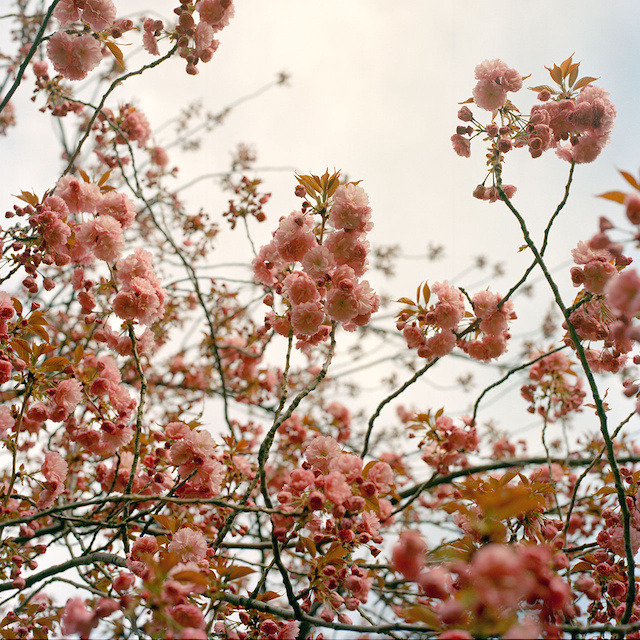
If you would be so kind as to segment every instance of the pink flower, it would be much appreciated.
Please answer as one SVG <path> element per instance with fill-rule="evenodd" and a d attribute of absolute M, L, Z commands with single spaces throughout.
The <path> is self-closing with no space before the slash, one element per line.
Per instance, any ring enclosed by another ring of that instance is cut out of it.
<path fill-rule="evenodd" d="M 302 303 L 314 302 L 321 298 L 314 281 L 309 276 L 302 272 L 298 271 L 294 271 L 287 276 L 283 283 L 283 287 L 289 298 L 292 305 L 298 305 Z"/>
<path fill-rule="evenodd" d="M 191 561 L 198 562 L 206 557 L 207 544 L 203 534 L 188 527 L 182 527 L 174 535 L 171 542 L 168 546 L 168 550 L 174 553 L 179 557 L 181 562 L 187 562 Z"/>
<path fill-rule="evenodd" d="M 462 157 L 470 157 L 470 140 L 467 138 L 459 134 L 455 134 L 451 136 L 451 140 L 454 150 L 456 154 Z"/>
<path fill-rule="evenodd" d="M 320 329 L 325 317 L 324 311 L 317 302 L 305 302 L 294 306 L 291 311 L 290 317 L 292 326 L 295 333 L 310 336 L 316 334 Z"/>
<path fill-rule="evenodd" d="M 425 559 L 424 555 L 426 548 L 426 543 L 417 531 L 404 531 L 400 536 L 398 544 L 393 548 L 392 555 L 392 567 L 397 571 L 403 574 L 406 580 L 411 581 L 417 580 L 425 564 Z"/>
<path fill-rule="evenodd" d="M 352 493 L 350 487 L 341 473 L 333 471 L 324 477 L 324 492 L 328 500 L 329 500 L 336 505 L 340 505 L 350 497 Z"/>
<path fill-rule="evenodd" d="M 111 264 L 115 263 L 119 258 L 125 245 L 125 241 L 120 222 L 109 215 L 102 215 L 91 221 L 83 223 L 76 228 L 76 236 L 77 240 L 91 250 L 97 258 L 105 261 Z"/>
<path fill-rule="evenodd" d="M 47 44 L 47 54 L 57 72 L 71 80 L 81 80 L 87 77 L 88 73 L 96 67 L 102 60 L 102 54 L 99 41 L 87 34 L 75 37 L 70 36 L 64 32 L 58 31 L 51 36 Z"/>
<path fill-rule="evenodd" d="M 98 216 L 105 215 L 109 215 L 118 221 L 124 230 L 132 224 L 135 219 L 136 211 L 134 203 L 124 194 L 113 191 L 104 194 L 101 200 L 96 207 L 96 212 Z"/>
<path fill-rule="evenodd" d="M 309 463 L 322 471 L 326 471 L 332 459 L 341 453 L 340 446 L 334 438 L 327 436 L 316 436 L 307 447 L 305 453 L 306 458 Z"/>
<path fill-rule="evenodd" d="M 79 381 L 74 378 L 73 378 L 60 382 L 56 388 L 55 393 L 53 396 L 53 402 L 59 407 L 63 409 L 65 413 L 65 417 L 71 413 L 80 402 L 82 398 L 82 387 Z"/>
<path fill-rule="evenodd" d="M 84 0 L 60 0 L 54 10 L 53 15 L 60 23 L 62 27 L 65 27 L 72 23 L 80 20 L 81 11 Z"/>
<path fill-rule="evenodd" d="M 6 405 L 0 405 L 0 438 L 4 438 L 8 431 L 14 428 L 15 421 L 11 414 L 10 407 Z"/>
<path fill-rule="evenodd" d="M 193 35 L 196 51 L 201 52 L 208 48 L 212 44 L 214 35 L 214 30 L 211 25 L 204 21 L 201 21 L 196 27 Z"/>
<path fill-rule="evenodd" d="M 67 636 L 78 634 L 83 638 L 89 638 L 92 629 L 97 625 L 98 621 L 86 607 L 84 600 L 81 598 L 69 598 L 66 603 L 62 613 L 61 620 L 62 632 Z"/>
<path fill-rule="evenodd" d="M 234 14 L 234 8 L 232 0 L 199 0 L 196 5 L 196 10 L 200 15 L 201 19 L 213 27 L 214 31 L 218 31 L 227 26 Z"/>
<path fill-rule="evenodd" d="M 316 239 L 312 231 L 313 225 L 312 219 L 297 211 L 291 214 L 287 217 L 282 219 L 278 228 L 274 234 L 274 243 L 280 258 L 286 263 L 301 261 L 304 257 L 307 251 L 317 245 Z"/>
<path fill-rule="evenodd" d="M 472 94 L 476 105 L 483 109 L 491 111 L 499 109 L 506 103 L 507 97 L 507 91 L 494 80 L 486 78 L 479 81 L 474 88 Z"/>
<path fill-rule="evenodd" d="M 335 259 L 329 250 L 324 246 L 320 245 L 316 245 L 309 250 L 304 256 L 301 262 L 304 270 L 309 276 L 316 280 L 323 281 L 328 274 L 336 265 Z"/>
<path fill-rule="evenodd" d="M 83 5 L 82 19 L 95 31 L 102 31 L 111 27 L 116 19 L 116 8 L 111 0 L 84 0 Z"/>
<path fill-rule="evenodd" d="M 95 184 L 78 180 L 75 176 L 67 175 L 60 178 L 55 189 L 55 195 L 60 197 L 66 204 L 70 212 L 74 214 L 85 212 L 93 212 L 100 202 L 102 198 L 99 187 Z"/>
<path fill-rule="evenodd" d="M 138 146 L 143 148 L 151 135 L 151 128 L 148 120 L 144 114 L 133 107 L 129 107 L 127 112 L 120 124 L 120 128 L 129 140 L 137 142 Z"/>
<path fill-rule="evenodd" d="M 640 311 L 640 278 L 635 269 L 626 269 L 616 277 L 610 280 L 605 289 L 605 293 L 608 303 L 614 311 L 631 318 L 636 316 Z"/>
<path fill-rule="evenodd" d="M 384 462 L 377 462 L 371 468 L 367 477 L 368 481 L 373 482 L 378 492 L 383 495 L 390 491 L 394 483 L 393 472 L 388 463 Z"/>
<path fill-rule="evenodd" d="M 368 205 L 369 201 L 367 194 L 362 188 L 355 184 L 349 183 L 349 184 L 338 187 L 334 195 L 334 201 L 329 214 L 329 221 L 336 229 L 346 229 L 362 231 L 368 231 L 374 226 L 370 223 L 371 209 Z"/>

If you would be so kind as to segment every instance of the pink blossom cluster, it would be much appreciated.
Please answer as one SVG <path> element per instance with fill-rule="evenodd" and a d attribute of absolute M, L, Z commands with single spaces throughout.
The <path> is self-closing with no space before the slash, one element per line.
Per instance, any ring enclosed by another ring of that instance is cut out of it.
<path fill-rule="evenodd" d="M 190 75 L 196 75 L 200 72 L 197 67 L 199 62 L 205 63 L 211 60 L 219 45 L 219 41 L 215 39 L 214 35 L 228 25 L 235 12 L 233 0 L 198 0 L 194 3 L 188 0 L 183 2 L 174 10 L 178 17 L 178 22 L 172 35 L 177 40 L 178 48 L 178 54 L 187 61 L 186 72 Z M 147 17 L 143 24 L 143 46 L 151 55 L 159 55 L 158 38 L 163 34 L 164 22 Z M 196 13 L 199 18 L 196 23 Z"/>
<path fill-rule="evenodd" d="M 586 394 L 583 388 L 583 379 L 573 376 L 572 363 L 566 355 L 560 352 L 556 352 L 538 360 L 529 369 L 529 377 L 534 383 L 521 386 L 521 395 L 531 405 L 527 408 L 531 413 L 536 412 L 543 416 L 550 421 L 554 421 L 575 411 L 580 411 Z"/>
<path fill-rule="evenodd" d="M 116 8 L 111 0 L 60 0 L 54 10 L 53 15 L 60 23 L 63 28 L 81 20 L 89 26 L 94 32 L 102 31 L 111 27 L 115 21 L 116 15 Z"/>
<path fill-rule="evenodd" d="M 477 550 L 469 562 L 455 561 L 430 569 L 426 567 L 427 544 L 417 531 L 408 530 L 402 533 L 392 552 L 392 566 L 408 581 L 419 585 L 425 604 L 429 602 L 444 629 L 450 629 L 449 636 L 444 633 L 439 637 L 466 639 L 485 635 L 481 629 L 491 629 L 497 620 L 511 623 L 504 637 L 555 637 L 556 624 L 575 616 L 570 586 L 554 571 L 567 564 L 566 556 L 545 545 L 515 545 L 489 544 Z M 530 613 L 524 620 L 520 615 L 523 609 Z"/>
<path fill-rule="evenodd" d="M 608 92 L 598 86 L 588 85 L 582 89 L 574 99 L 552 100 L 533 107 L 527 129 L 527 141 L 532 157 L 537 157 L 548 148 L 556 148 L 559 157 L 578 164 L 592 162 L 608 143 L 613 126 L 616 113 L 615 106 L 611 103 Z M 561 143 L 568 140 L 568 144 Z"/>
<path fill-rule="evenodd" d="M 579 242 L 577 248 L 571 252 L 578 266 L 571 269 L 573 285 L 582 287 L 570 316 L 570 320 L 579 338 L 585 341 L 593 342 L 604 341 L 600 349 L 590 348 L 586 350 L 586 356 L 592 369 L 596 372 L 618 372 L 624 367 L 629 353 L 640 338 L 640 333 L 632 321 L 640 310 L 640 304 L 631 303 L 635 295 L 640 301 L 640 281 L 634 269 L 627 268 L 631 261 L 630 257 L 623 255 L 621 245 L 611 241 L 604 229 L 586 242 Z M 567 334 L 564 341 L 572 347 L 573 343 Z"/>
<path fill-rule="evenodd" d="M 45 261 L 55 262 L 59 267 L 72 262 L 79 264 L 87 264 L 96 258 L 112 264 L 120 257 L 125 244 L 124 230 L 132 225 L 135 218 L 135 205 L 126 195 L 113 191 L 102 192 L 97 184 L 79 179 L 71 175 L 66 175 L 58 181 L 53 195 L 47 196 L 31 213 L 29 222 L 42 236 L 43 243 L 40 248 L 44 255 Z M 82 221 L 83 214 L 94 214 L 91 219 Z"/>
<path fill-rule="evenodd" d="M 142 579 L 146 588 L 142 592 L 148 606 L 163 613 L 161 619 L 150 621 L 148 625 L 148 632 L 155 636 L 167 636 L 185 640 L 207 640 L 206 621 L 201 608 L 192 601 L 193 596 L 198 596 L 206 590 L 204 582 L 209 579 L 209 560 L 212 556 L 202 533 L 195 528 L 183 526 L 173 533 L 170 542 L 147 535 L 138 537 L 133 544 L 126 560 L 127 565 L 131 572 Z M 132 583 L 130 578 L 122 585 L 125 589 Z"/>
<path fill-rule="evenodd" d="M 518 92 L 522 87 L 523 79 L 520 73 L 499 59 L 484 61 L 475 68 L 475 75 L 477 82 L 473 90 L 473 99 L 475 104 L 484 110 L 494 111 L 504 106 L 507 100 L 507 92 Z"/>
<path fill-rule="evenodd" d="M 165 427 L 165 436 L 170 443 L 168 458 L 170 463 L 177 468 L 178 475 L 184 481 L 176 494 L 185 497 L 214 497 L 220 492 L 225 476 L 225 469 L 215 453 L 216 445 L 208 431 L 193 429 L 181 422 L 172 422 Z"/>
<path fill-rule="evenodd" d="M 362 459 L 354 454 L 343 452 L 338 442 L 330 436 L 317 436 L 308 445 L 305 452 L 306 459 L 300 469 L 295 469 L 289 473 L 278 494 L 278 500 L 288 510 L 293 511 L 305 505 L 313 511 L 332 513 L 334 518 L 343 518 L 347 511 L 353 514 L 362 513 L 367 506 L 367 499 L 376 499 L 380 505 L 394 485 L 392 468 L 385 462 L 377 462 L 364 468 Z M 372 536 L 368 535 L 359 542 L 368 542 Z M 353 541 L 356 536 L 350 530 L 349 538 Z M 325 534 L 318 534 L 321 541 Z M 385 512 L 389 505 L 385 502 Z M 283 535 L 285 530 L 278 532 Z"/>
<path fill-rule="evenodd" d="M 64 484 L 68 471 L 68 463 L 56 452 L 47 452 L 44 461 L 42 468 L 42 472 L 46 480 L 37 502 L 38 508 L 43 509 L 52 505 L 57 497 L 64 491 Z"/>
<path fill-rule="evenodd" d="M 396 323 L 397 330 L 402 331 L 409 348 L 417 350 L 419 356 L 428 359 L 444 357 L 457 345 L 474 359 L 485 361 L 497 358 L 507 350 L 508 322 L 516 317 L 511 301 L 502 302 L 502 296 L 486 291 L 473 295 L 472 302 L 475 318 L 465 315 L 465 298 L 461 291 L 446 282 L 435 282 L 430 291 L 438 296 L 438 301 L 423 311 L 419 309 L 415 320 L 410 321 L 411 315 L 407 310 L 400 314 Z M 465 317 L 475 324 L 475 333 L 458 336 L 461 322 Z"/>
<path fill-rule="evenodd" d="M 441 474 L 447 474 L 452 466 L 467 466 L 467 455 L 478 450 L 479 438 L 476 427 L 471 425 L 471 418 L 463 418 L 463 426 L 457 426 L 449 416 L 441 415 L 436 418 L 433 426 L 428 432 L 426 438 L 421 441 L 419 445 L 422 451 L 421 456 L 423 460 Z"/>
<path fill-rule="evenodd" d="M 83 80 L 101 61 L 103 56 L 99 41 L 90 34 L 72 36 L 63 31 L 59 31 L 50 36 L 47 46 L 47 54 L 56 72 L 70 80 Z"/>
<path fill-rule="evenodd" d="M 366 272 L 369 244 L 364 235 L 372 228 L 367 196 L 362 188 L 354 184 L 338 186 L 333 198 L 326 221 L 332 229 L 323 221 L 320 230 L 315 229 L 312 215 L 297 211 L 282 219 L 270 243 L 262 247 L 253 264 L 256 280 L 267 287 L 274 287 L 277 294 L 283 295 L 286 311 L 280 315 L 274 311 L 267 314 L 267 325 L 286 337 L 291 330 L 301 347 L 313 345 L 326 339 L 330 331 L 327 319 L 341 323 L 344 328 L 351 331 L 368 323 L 372 315 L 379 307 L 379 297 L 370 287 L 368 281 L 359 279 Z M 265 299 L 266 304 L 274 306 L 273 296 L 269 294 Z"/>
<path fill-rule="evenodd" d="M 108 597 L 100 598 L 97 604 L 90 611 L 87 607 L 84 599 L 78 597 L 68 599 L 63 609 L 61 619 L 62 632 L 68 637 L 77 634 L 82 638 L 89 638 L 92 630 L 98 626 L 101 620 L 108 617 L 120 609 L 120 605 L 118 601 Z"/>
<path fill-rule="evenodd" d="M 164 316 L 165 293 L 153 269 L 151 254 L 144 249 L 137 249 L 134 253 L 118 261 L 116 265 L 117 279 L 120 286 L 119 290 L 113 301 L 113 309 L 116 315 L 125 320 L 137 320 L 143 324 L 150 325 Z"/>

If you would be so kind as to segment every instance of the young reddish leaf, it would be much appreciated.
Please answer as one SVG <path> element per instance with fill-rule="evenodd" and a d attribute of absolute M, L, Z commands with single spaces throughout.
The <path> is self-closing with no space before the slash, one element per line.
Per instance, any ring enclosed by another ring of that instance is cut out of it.
<path fill-rule="evenodd" d="M 153 517 L 159 524 L 172 533 L 174 533 L 178 528 L 178 523 L 175 518 L 171 518 L 166 515 L 154 514 Z"/>
<path fill-rule="evenodd" d="M 316 546 L 312 539 L 308 538 L 309 537 L 300 536 L 299 540 L 304 546 L 312 557 L 316 557 L 317 551 Z"/>
<path fill-rule="evenodd" d="M 568 80 L 568 84 L 571 88 L 572 87 L 576 81 L 578 74 L 579 68 L 579 64 L 575 63 L 577 64 L 572 65 L 570 69 L 569 68 Z"/>
<path fill-rule="evenodd" d="M 255 570 L 249 567 L 241 566 L 234 566 L 230 568 L 227 574 L 228 580 L 231 581 L 239 579 L 244 577 L 250 574 L 255 572 Z"/>
<path fill-rule="evenodd" d="M 45 361 L 40 368 L 41 371 L 49 372 L 54 371 L 64 371 L 65 368 L 71 364 L 67 358 L 61 357 L 54 357 Z"/>
<path fill-rule="evenodd" d="M 29 328 L 30 331 L 35 334 L 48 344 L 49 342 L 49 335 L 44 327 L 37 325 L 30 325 Z"/>
<path fill-rule="evenodd" d="M 90 183 L 91 181 L 90 177 L 89 176 L 86 172 L 81 169 L 78 170 L 78 171 L 83 179 L 86 183 Z"/>
<path fill-rule="evenodd" d="M 415 303 L 411 300 L 405 297 L 402 297 L 402 298 L 395 300 L 395 302 L 409 305 L 414 306 L 415 306 Z"/>
<path fill-rule="evenodd" d="M 263 593 L 258 594 L 256 598 L 257 600 L 265 602 L 268 601 L 281 597 L 278 593 L 269 590 Z"/>
<path fill-rule="evenodd" d="M 197 571 L 189 570 L 183 570 L 173 574 L 172 573 L 172 578 L 183 582 L 187 582 L 200 585 L 206 587 L 209 585 L 209 579 L 203 574 Z"/>
<path fill-rule="evenodd" d="M 14 308 L 19 317 L 20 316 L 21 316 L 23 312 L 23 306 L 19 299 L 15 297 L 12 297 L 11 299 L 13 303 Z"/>

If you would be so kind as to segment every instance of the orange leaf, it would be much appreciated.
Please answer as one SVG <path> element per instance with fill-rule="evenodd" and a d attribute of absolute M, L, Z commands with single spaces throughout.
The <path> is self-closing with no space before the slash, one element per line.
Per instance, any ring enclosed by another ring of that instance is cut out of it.
<path fill-rule="evenodd" d="M 43 371 L 49 372 L 52 371 L 62 371 L 71 364 L 67 358 L 61 357 L 54 357 L 45 361 L 40 368 Z"/>
<path fill-rule="evenodd" d="M 206 587 L 209 585 L 209 581 L 207 577 L 201 573 L 196 571 L 188 570 L 183 570 L 172 575 L 172 578 L 183 582 L 187 582 L 200 585 Z"/>
<path fill-rule="evenodd" d="M 640 190 L 640 185 L 634 177 L 629 173 L 624 171 L 620 171 L 620 173 L 627 182 L 637 190 Z"/>
<path fill-rule="evenodd" d="M 591 77 L 584 77 L 579 80 L 578 81 L 573 87 L 574 90 L 580 89 L 594 81 L 598 79 L 599 78 Z"/>
<path fill-rule="evenodd" d="M 125 66 L 124 64 L 124 60 L 122 52 L 118 46 L 114 42 L 108 41 L 106 45 L 114 56 L 120 67 L 124 70 Z"/>
<path fill-rule="evenodd" d="M 239 579 L 248 575 L 255 572 L 255 570 L 249 567 L 241 566 L 234 566 L 230 568 L 227 574 L 228 580 L 231 581 Z"/>
<path fill-rule="evenodd" d="M 402 615 L 411 620 L 423 622 L 433 629 L 441 629 L 442 627 L 438 615 L 431 608 L 424 605 L 414 605 L 402 611 Z"/>
<path fill-rule="evenodd" d="M 153 517 L 156 522 L 165 528 L 172 533 L 175 533 L 178 527 L 178 524 L 176 520 L 165 515 L 158 514 L 154 514 Z"/>
<path fill-rule="evenodd" d="M 621 204 L 623 203 L 626 196 L 626 194 L 622 192 L 616 191 L 612 191 L 603 194 L 599 194 L 598 197 L 610 200 L 617 202 Z"/>

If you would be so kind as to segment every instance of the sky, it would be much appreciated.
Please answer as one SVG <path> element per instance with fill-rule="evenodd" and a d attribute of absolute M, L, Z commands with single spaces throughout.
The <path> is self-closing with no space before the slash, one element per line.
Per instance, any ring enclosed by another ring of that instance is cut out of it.
<path fill-rule="evenodd" d="M 176 184 L 183 184 L 199 174 L 226 170 L 231 152 L 240 141 L 253 146 L 260 167 L 287 168 L 261 174 L 273 196 L 268 209 L 273 222 L 296 207 L 293 172 L 322 172 L 336 167 L 361 184 L 370 196 L 375 227 L 370 236 L 373 244 L 400 244 L 404 258 L 399 260 L 396 277 L 389 284 L 372 275 L 371 283 L 396 297 L 412 295 L 419 282 L 449 279 L 460 285 L 487 285 L 486 274 L 467 270 L 479 254 L 504 265 L 506 275 L 491 288 L 504 292 L 529 262 L 517 225 L 504 206 L 474 200 L 470 193 L 485 177 L 483 148 L 475 143 L 470 160 L 457 157 L 450 146 L 459 104 L 472 95 L 474 67 L 485 59 L 500 58 L 529 77 L 525 87 L 548 82 L 547 67 L 572 55 L 581 63 L 581 74 L 598 77 L 598 84 L 608 90 L 619 112 L 610 145 L 593 164 L 577 167 L 571 199 L 557 224 L 548 262 L 556 268 L 562 292 L 570 299 L 573 292 L 566 267 L 571 247 L 595 232 L 600 214 L 621 218 L 622 210 L 593 196 L 624 185 L 616 169 L 637 172 L 640 165 L 640 120 L 636 115 L 640 69 L 637 40 L 640 4 L 632 0 L 617 0 L 607 6 L 592 0 L 537 0 L 533 2 L 456 0 L 322 0 L 240 0 L 232 23 L 220 34 L 221 48 L 196 78 L 185 75 L 183 61 L 175 60 L 142 78 L 129 81 L 115 93 L 116 102 L 134 100 L 157 127 L 190 101 L 201 98 L 206 109 L 216 112 L 274 79 L 282 70 L 290 76 L 289 82 L 235 108 L 222 126 L 205 137 L 200 152 L 177 158 L 182 169 Z M 0 175 L 1 204 L 12 205 L 7 195 L 31 188 L 42 191 L 50 186 L 59 165 L 47 140 L 55 133 L 29 100 L 31 87 L 28 82 L 14 99 L 22 125 L 1 142 L 7 160 Z M 524 149 L 509 153 L 503 179 L 519 188 L 514 200 L 537 238 L 562 194 L 569 166 L 549 152 L 534 161 Z M 422 402 L 454 402 L 455 373 L 443 368 L 413 396 Z M 190 207 L 219 211 L 226 199 L 215 182 L 204 182 L 184 193 Z M 519 336 L 531 331 L 548 299 L 541 282 L 535 300 L 517 299 Z M 156 15 L 168 17 L 175 2 L 167 0 L 115 2 L 121 14 L 152 4 Z M 437 263 L 421 260 L 430 245 L 445 245 L 445 258 Z M 535 93 L 524 89 L 512 98 L 524 112 L 534 103 Z M 132 66 L 148 59 L 134 44 L 122 48 Z M 266 241 L 273 227 L 268 222 L 256 234 Z M 169 128 L 156 141 L 169 142 Z"/>

